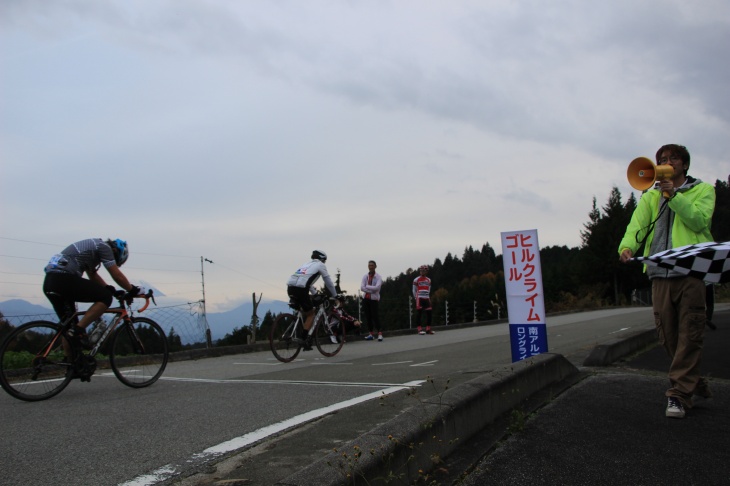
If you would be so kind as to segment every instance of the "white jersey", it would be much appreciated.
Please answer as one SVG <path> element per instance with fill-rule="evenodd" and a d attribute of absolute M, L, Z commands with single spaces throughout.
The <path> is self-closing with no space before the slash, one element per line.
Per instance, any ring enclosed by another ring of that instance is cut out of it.
<path fill-rule="evenodd" d="M 337 294 L 335 287 L 325 265 L 319 260 L 311 260 L 311 261 L 303 265 L 292 274 L 287 283 L 288 286 L 310 289 L 312 285 L 316 282 L 320 275 L 322 276 L 326 287 L 332 296 L 338 295 Z"/>

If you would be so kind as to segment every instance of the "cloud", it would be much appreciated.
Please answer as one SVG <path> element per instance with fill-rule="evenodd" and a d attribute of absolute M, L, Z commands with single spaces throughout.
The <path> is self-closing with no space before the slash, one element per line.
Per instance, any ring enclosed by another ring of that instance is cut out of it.
<path fill-rule="evenodd" d="M 705 180 L 726 179 L 729 66 L 721 61 L 730 33 L 730 6 L 718 0 L 693 6 L 679 1 L 585 4 L 577 1 L 545 2 L 343 2 L 127 1 L 95 2 L 70 0 L 54 2 L 4 2 L 0 4 L 1 168 L 0 187 L 4 237 L 41 242 L 45 245 L 4 244 L 3 254 L 37 260 L 0 257 L 0 297 L 10 295 L 40 299 L 38 270 L 54 245 L 92 236 L 123 236 L 138 253 L 130 260 L 129 277 L 146 280 L 170 295 L 192 300 L 201 293 L 200 255 L 218 262 L 206 270 L 206 291 L 209 304 L 225 306 L 263 290 L 267 297 L 283 298 L 285 278 L 317 247 L 329 252 L 332 268 L 341 268 L 346 288 L 355 291 L 371 257 L 385 276 L 489 242 L 499 254 L 500 231 L 538 228 L 542 245 L 577 245 L 594 196 L 601 203 L 615 185 L 628 196 L 625 168 L 635 156 L 652 154 L 662 143 L 679 142 L 691 148 L 693 175 Z"/>

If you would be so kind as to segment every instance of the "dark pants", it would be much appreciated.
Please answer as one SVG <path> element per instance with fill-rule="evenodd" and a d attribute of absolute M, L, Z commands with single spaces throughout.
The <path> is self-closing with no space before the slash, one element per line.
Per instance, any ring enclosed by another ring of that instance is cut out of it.
<path fill-rule="evenodd" d="M 368 328 L 370 333 L 376 332 L 380 332 L 381 328 L 378 309 L 379 307 L 379 301 L 366 298 L 364 298 L 362 302 L 363 302 L 363 308 Z"/>
<path fill-rule="evenodd" d="M 691 277 L 680 277 L 676 278 L 657 278 L 652 280 L 652 295 L 654 316 L 660 344 L 665 348 L 671 360 L 669 375 L 671 386 L 666 392 L 666 396 L 678 398 L 687 409 L 692 407 L 692 394 L 705 383 L 700 373 L 706 315 L 706 292 L 704 281 Z"/>
<path fill-rule="evenodd" d="M 714 284 L 706 285 L 706 316 L 708 321 L 711 321 L 714 313 L 714 304 L 715 300 L 714 291 Z"/>
<path fill-rule="evenodd" d="M 51 303 L 57 315 L 62 322 L 68 319 L 76 310 L 76 302 L 90 303 L 103 302 L 107 307 L 111 305 L 113 298 L 113 294 L 111 290 L 87 279 L 72 274 L 64 273 L 47 273 L 43 285 L 43 292 Z"/>
<path fill-rule="evenodd" d="M 290 286 L 288 286 L 287 291 L 290 299 L 290 303 L 296 304 L 302 311 L 307 312 L 313 309 L 313 305 L 309 288 L 305 288 Z"/>
<path fill-rule="evenodd" d="M 417 316 L 417 326 L 421 328 L 421 317 L 423 312 L 426 311 L 426 323 L 427 327 L 431 327 L 432 312 L 432 308 L 430 299 L 417 298 L 416 302 Z"/>

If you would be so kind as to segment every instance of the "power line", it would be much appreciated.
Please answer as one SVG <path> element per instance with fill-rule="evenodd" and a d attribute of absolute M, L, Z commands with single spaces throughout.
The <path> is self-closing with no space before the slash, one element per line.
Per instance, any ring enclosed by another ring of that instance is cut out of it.
<path fill-rule="evenodd" d="M 8 255 L 0 254 L 0 257 L 12 258 L 21 259 L 31 260 L 42 261 L 47 261 L 47 259 L 36 258 L 28 257 L 16 256 L 12 255 Z"/>
<path fill-rule="evenodd" d="M 2 240 L 14 241 L 18 242 L 35 244 L 58 247 L 62 246 L 61 244 L 41 242 L 0 236 L 1 241 Z M 135 254 L 155 256 L 160 256 L 178 258 L 193 258 L 197 259 L 199 257 L 184 255 L 178 255 L 159 253 L 151 253 L 139 251 L 134 251 Z"/>
<path fill-rule="evenodd" d="M 28 243 L 44 245 L 51 246 L 61 246 L 57 244 L 56 244 L 40 242 L 33 241 L 20 239 L 5 237 L 0 236 L 0 239 L 6 240 L 13 241 Z"/>
<path fill-rule="evenodd" d="M 137 267 L 126 266 L 125 265 L 124 270 L 138 270 L 149 271 L 172 272 L 193 273 L 197 273 L 197 271 L 193 270 L 181 270 L 165 269 L 161 269 Z"/>
<path fill-rule="evenodd" d="M 282 288 L 282 285 L 275 285 L 268 282 L 249 275 L 229 267 L 219 264 L 215 264 L 218 266 L 226 269 L 235 273 L 237 273 L 253 280 L 255 280 L 275 288 L 280 289 Z"/>

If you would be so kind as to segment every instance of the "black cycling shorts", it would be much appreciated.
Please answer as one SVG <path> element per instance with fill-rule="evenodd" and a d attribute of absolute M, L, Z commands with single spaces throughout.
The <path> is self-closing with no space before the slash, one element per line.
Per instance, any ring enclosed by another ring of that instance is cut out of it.
<path fill-rule="evenodd" d="M 76 302 L 94 303 L 99 302 L 104 303 L 107 307 L 110 306 L 113 300 L 113 294 L 111 290 L 92 281 L 72 274 L 51 272 L 46 274 L 43 286 L 43 291 L 53 306 L 54 310 L 62 321 L 67 319 L 70 313 L 75 312 L 75 306 Z"/>
<path fill-rule="evenodd" d="M 301 310 L 306 312 L 312 310 L 314 306 L 311 300 L 310 292 L 308 288 L 304 288 L 292 286 L 288 286 L 287 291 L 291 301 L 298 305 L 301 309 Z"/>

